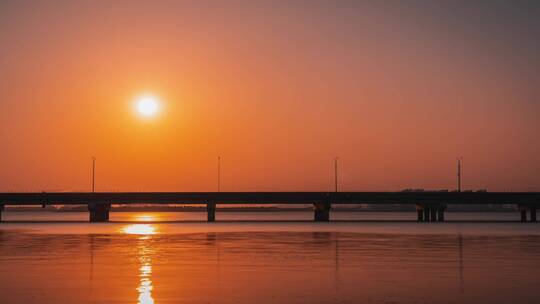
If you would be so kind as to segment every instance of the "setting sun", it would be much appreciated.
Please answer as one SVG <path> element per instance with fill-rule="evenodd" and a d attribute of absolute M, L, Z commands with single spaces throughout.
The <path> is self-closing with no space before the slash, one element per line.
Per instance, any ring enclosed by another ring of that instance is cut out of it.
<path fill-rule="evenodd" d="M 158 112 L 160 108 L 160 103 L 159 98 L 156 97 L 156 96 L 148 95 L 137 97 L 135 103 L 136 111 L 141 115 L 145 117 L 150 117 L 155 116 Z"/>

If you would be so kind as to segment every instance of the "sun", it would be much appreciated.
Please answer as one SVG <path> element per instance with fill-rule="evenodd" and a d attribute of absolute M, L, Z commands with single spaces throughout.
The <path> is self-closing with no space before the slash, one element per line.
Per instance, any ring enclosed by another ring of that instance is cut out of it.
<path fill-rule="evenodd" d="M 160 101 L 158 97 L 150 95 L 143 95 L 145 96 L 140 96 L 136 98 L 135 103 L 135 107 L 137 112 L 141 115 L 145 117 L 152 117 L 156 115 L 159 111 L 160 107 Z"/>

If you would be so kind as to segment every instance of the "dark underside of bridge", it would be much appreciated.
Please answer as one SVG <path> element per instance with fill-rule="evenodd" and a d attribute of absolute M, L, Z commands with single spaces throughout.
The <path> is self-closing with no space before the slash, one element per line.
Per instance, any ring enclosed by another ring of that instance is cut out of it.
<path fill-rule="evenodd" d="M 203 204 L 207 206 L 208 221 L 215 221 L 216 204 L 252 204 L 256 205 L 267 204 L 312 204 L 314 212 L 314 221 L 330 221 L 330 208 L 336 204 L 408 204 L 415 205 L 418 213 L 418 221 L 444 221 L 444 216 L 447 205 L 454 204 L 512 204 L 517 205 L 520 212 L 522 221 L 527 221 L 527 211 L 530 215 L 530 221 L 536 221 L 536 210 L 540 203 L 540 192 L 429 192 L 424 192 L 105 192 L 87 193 L 83 192 L 27 193 L 0 193 L 0 218 L 5 205 L 88 205 L 90 222 L 101 222 L 108 221 L 111 204 L 127 205 L 132 204 Z"/>

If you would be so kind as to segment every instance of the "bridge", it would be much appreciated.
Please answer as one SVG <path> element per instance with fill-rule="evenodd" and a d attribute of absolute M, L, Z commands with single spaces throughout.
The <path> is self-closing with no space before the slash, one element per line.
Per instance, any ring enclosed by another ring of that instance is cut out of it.
<path fill-rule="evenodd" d="M 314 221 L 323 222 L 330 220 L 330 208 L 336 204 L 410 204 L 416 206 L 419 221 L 443 221 L 447 205 L 454 204 L 466 205 L 471 204 L 513 204 L 517 206 L 520 213 L 522 222 L 527 221 L 527 212 L 531 222 L 536 222 L 536 210 L 540 205 L 540 192 L 477 192 L 415 191 L 411 192 L 61 192 L 47 193 L 43 192 L 31 193 L 0 193 L 0 222 L 3 209 L 7 205 L 88 205 L 90 222 L 108 222 L 111 204 L 125 205 L 133 204 L 202 204 L 207 206 L 208 222 L 215 222 L 216 204 L 252 204 L 256 205 L 267 204 L 312 204 L 314 212 Z"/>

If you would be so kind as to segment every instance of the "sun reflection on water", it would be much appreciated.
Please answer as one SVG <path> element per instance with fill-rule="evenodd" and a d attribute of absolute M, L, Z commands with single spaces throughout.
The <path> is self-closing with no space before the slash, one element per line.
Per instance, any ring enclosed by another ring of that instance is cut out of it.
<path fill-rule="evenodd" d="M 138 304 L 153 304 L 154 300 L 152 297 L 152 293 L 153 287 L 152 283 L 151 278 L 152 271 L 151 260 L 149 256 L 141 256 L 139 260 L 140 260 L 141 264 L 139 271 L 140 282 L 137 288 L 138 293 L 139 291 Z"/>
<path fill-rule="evenodd" d="M 137 221 L 138 222 L 152 222 L 158 220 L 159 216 L 154 215 L 156 214 L 150 214 L 145 213 L 141 214 L 137 214 L 133 216 L 133 220 Z"/>
<path fill-rule="evenodd" d="M 149 224 L 131 224 L 125 226 L 121 228 L 121 232 L 126 233 L 124 234 L 141 235 L 153 235 L 157 233 L 157 229 L 155 225 Z"/>
<path fill-rule="evenodd" d="M 154 300 L 152 296 L 153 287 L 151 275 L 152 275 L 152 257 L 154 250 L 149 241 L 153 235 L 157 233 L 157 229 L 155 225 L 149 224 L 132 224 L 124 226 L 119 230 L 123 233 L 133 235 L 138 235 L 140 243 L 137 250 L 139 265 L 139 284 L 136 289 L 139 294 L 137 304 L 153 304 Z"/>

